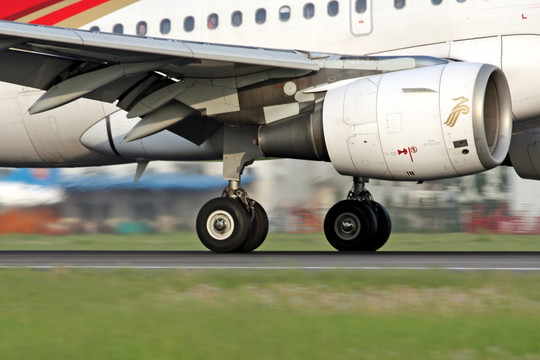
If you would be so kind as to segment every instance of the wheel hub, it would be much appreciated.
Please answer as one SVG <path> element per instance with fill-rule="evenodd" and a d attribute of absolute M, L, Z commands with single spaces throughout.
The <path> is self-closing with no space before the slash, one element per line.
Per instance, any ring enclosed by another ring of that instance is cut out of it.
<path fill-rule="evenodd" d="M 361 227 L 361 223 L 357 216 L 351 213 L 344 213 L 336 219 L 335 226 L 334 228 L 337 235 L 343 240 L 349 241 L 353 240 L 357 237 L 360 232 Z"/>
<path fill-rule="evenodd" d="M 345 233 L 349 233 L 353 232 L 355 228 L 355 224 L 350 220 L 352 219 L 344 219 L 341 224 L 341 230 Z"/>
<path fill-rule="evenodd" d="M 223 232 L 227 227 L 228 224 L 226 219 L 219 217 L 221 218 L 217 218 L 214 223 L 214 229 L 219 232 Z"/>
<path fill-rule="evenodd" d="M 227 212 L 222 210 L 218 210 L 213 212 L 208 218 L 206 225 L 207 231 L 214 239 L 219 240 L 226 240 L 231 236 L 234 231 L 235 227 L 235 223 L 232 215 Z"/>

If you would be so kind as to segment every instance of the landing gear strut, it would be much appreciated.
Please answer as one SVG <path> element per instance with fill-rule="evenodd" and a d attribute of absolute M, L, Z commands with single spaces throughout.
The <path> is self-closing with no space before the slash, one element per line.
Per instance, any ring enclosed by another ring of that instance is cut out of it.
<path fill-rule="evenodd" d="M 202 207 L 197 217 L 196 224 L 197 233 L 202 243 L 209 249 L 215 252 L 249 252 L 254 250 L 262 244 L 267 236 L 269 225 L 267 214 L 260 204 L 250 198 L 245 190 L 240 187 L 240 179 L 245 168 L 262 155 L 258 145 L 258 126 L 246 127 L 233 127 L 225 126 L 224 131 L 223 164 L 223 177 L 229 181 L 229 185 L 224 190 L 221 197 L 211 200 Z"/>
<path fill-rule="evenodd" d="M 366 178 L 354 177 L 354 183 L 352 188 L 348 195 L 347 200 L 340 201 L 329 210 L 325 218 L 324 225 L 324 231 L 328 241 L 335 248 L 340 251 L 375 251 L 382 247 L 388 239 L 391 232 L 391 222 L 389 214 L 383 206 L 373 200 L 372 196 L 365 188 Z"/>
<path fill-rule="evenodd" d="M 201 209 L 197 217 L 196 224 L 197 233 L 202 243 L 209 249 L 215 252 L 249 252 L 254 250 L 262 244 L 267 236 L 269 224 L 267 214 L 260 204 L 249 198 L 246 191 L 239 186 L 239 181 L 231 180 L 222 193 L 222 197 L 213 199 L 206 203 Z"/>

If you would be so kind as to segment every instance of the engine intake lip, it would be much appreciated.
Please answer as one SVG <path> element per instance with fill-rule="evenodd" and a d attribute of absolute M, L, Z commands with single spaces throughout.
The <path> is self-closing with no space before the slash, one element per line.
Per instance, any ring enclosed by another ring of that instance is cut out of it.
<path fill-rule="evenodd" d="M 512 130 L 512 115 L 510 90 L 504 73 L 498 68 L 492 65 L 485 64 L 480 69 L 474 88 L 473 126 L 476 148 L 480 161 L 486 170 L 493 168 L 501 164 L 507 156 L 510 146 Z"/>

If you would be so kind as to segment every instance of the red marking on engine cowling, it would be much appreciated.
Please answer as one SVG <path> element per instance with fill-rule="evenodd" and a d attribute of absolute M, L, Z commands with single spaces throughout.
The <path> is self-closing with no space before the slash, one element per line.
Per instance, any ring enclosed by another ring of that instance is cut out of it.
<path fill-rule="evenodd" d="M 413 146 L 411 147 L 409 147 L 397 150 L 399 156 L 400 155 L 409 155 L 411 162 L 414 162 L 413 154 L 417 153 L 418 151 L 417 147 Z"/>

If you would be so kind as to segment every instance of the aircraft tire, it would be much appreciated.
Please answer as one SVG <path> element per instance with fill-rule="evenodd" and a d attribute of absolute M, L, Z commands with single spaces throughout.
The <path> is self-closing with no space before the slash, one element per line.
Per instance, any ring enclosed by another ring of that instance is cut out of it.
<path fill-rule="evenodd" d="M 369 247 L 368 251 L 376 251 L 382 247 L 387 241 L 391 233 L 392 228 L 391 219 L 389 214 L 385 208 L 380 204 L 372 200 L 371 207 L 376 215 L 377 223 L 377 230 L 370 247 Z"/>
<path fill-rule="evenodd" d="M 328 212 L 325 218 L 324 225 L 324 231 L 327 239 L 332 246 L 340 251 L 372 251 L 373 246 L 372 242 L 377 232 L 377 220 L 374 211 L 366 203 L 355 200 L 343 200 L 332 207 Z"/>
<path fill-rule="evenodd" d="M 268 233 L 269 227 L 269 222 L 267 214 L 263 207 L 257 202 L 252 199 L 253 203 L 252 226 L 251 231 L 242 247 L 239 250 L 239 252 L 250 252 L 258 248 L 264 241 Z"/>
<path fill-rule="evenodd" d="M 247 211 L 239 201 L 231 198 L 222 197 L 213 199 L 206 203 L 199 212 L 196 222 L 196 228 L 199 238 L 203 244 L 212 251 L 220 253 L 227 253 L 239 250 L 244 244 L 252 229 L 252 221 Z"/>

